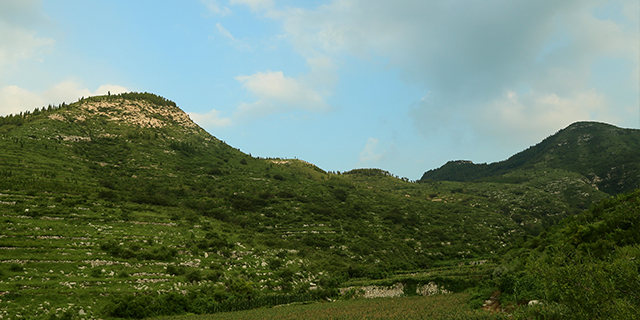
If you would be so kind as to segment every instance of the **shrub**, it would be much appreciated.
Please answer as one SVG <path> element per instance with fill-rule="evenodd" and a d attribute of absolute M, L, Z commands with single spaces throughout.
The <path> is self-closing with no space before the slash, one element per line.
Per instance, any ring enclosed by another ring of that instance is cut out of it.
<path fill-rule="evenodd" d="M 24 268 L 19 264 L 15 263 L 11 263 L 9 266 L 9 270 L 13 272 L 20 272 L 24 271 Z"/>
<path fill-rule="evenodd" d="M 171 275 L 181 275 L 185 274 L 186 270 L 183 266 L 168 265 L 166 271 L 167 269 L 167 273 Z"/>
<path fill-rule="evenodd" d="M 223 173 L 223 171 L 218 168 L 210 168 L 207 172 L 207 174 L 216 176 L 224 174 Z"/>
<path fill-rule="evenodd" d="M 113 296 L 110 301 L 105 307 L 103 311 L 106 315 L 111 317 L 141 319 L 157 315 L 153 308 L 156 303 L 154 303 L 154 297 L 147 295 L 134 296 L 132 295 L 125 295 L 121 296 Z"/>
<path fill-rule="evenodd" d="M 532 272 L 540 278 L 549 299 L 565 305 L 575 319 L 626 319 L 640 308 L 640 302 L 637 298 L 640 294 L 640 277 L 638 273 L 640 264 L 637 260 L 628 258 L 632 256 L 637 256 L 640 250 L 639 246 L 624 248 L 620 248 L 606 260 L 601 260 L 582 254 L 575 254 L 559 251 L 545 261 L 541 259 L 531 265 Z"/>
<path fill-rule="evenodd" d="M 102 190 L 98 192 L 98 197 L 105 200 L 112 201 L 117 200 L 118 196 L 117 195 L 114 191 L 110 190 L 106 189 L 108 190 Z"/>
<path fill-rule="evenodd" d="M 186 272 L 185 277 L 187 282 L 192 282 L 190 283 L 197 282 L 198 282 L 202 280 L 202 273 L 197 269 L 193 269 Z"/>
<path fill-rule="evenodd" d="M 287 199 L 291 199 L 296 197 L 296 194 L 291 190 L 281 190 L 283 191 L 279 191 L 277 194 L 278 197 Z M 283 180 L 284 178 L 280 179 Z"/>
<path fill-rule="evenodd" d="M 217 282 L 215 281 L 219 281 L 222 278 L 224 274 L 223 272 L 219 270 L 217 270 L 210 272 L 206 272 L 203 277 L 207 280 Z"/>
<path fill-rule="evenodd" d="M 90 271 L 90 276 L 93 278 L 100 278 L 104 275 L 103 274 L 100 268 L 92 268 Z"/>

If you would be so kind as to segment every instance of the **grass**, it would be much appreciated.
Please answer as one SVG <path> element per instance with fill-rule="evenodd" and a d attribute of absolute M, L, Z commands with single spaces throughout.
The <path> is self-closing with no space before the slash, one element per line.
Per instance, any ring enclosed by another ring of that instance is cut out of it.
<path fill-rule="evenodd" d="M 179 320 L 218 320 L 233 319 L 242 320 L 265 319 L 391 319 L 430 319 L 434 320 L 445 319 L 504 319 L 500 315 L 478 310 L 472 310 L 466 304 L 469 295 L 463 294 L 452 294 L 450 295 L 440 295 L 425 297 L 385 298 L 346 300 L 327 303 L 317 303 L 283 306 L 244 311 L 220 313 L 208 315 L 192 315 L 172 317 L 162 317 L 154 319 Z"/>

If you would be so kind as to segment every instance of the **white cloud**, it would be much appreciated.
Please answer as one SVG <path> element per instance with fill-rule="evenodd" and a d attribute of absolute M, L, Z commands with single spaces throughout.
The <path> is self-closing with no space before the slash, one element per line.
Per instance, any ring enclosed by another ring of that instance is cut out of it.
<path fill-rule="evenodd" d="M 330 106 L 324 101 L 323 94 L 314 89 L 308 82 L 305 77 L 295 78 L 285 76 L 282 71 L 276 72 L 260 72 L 250 75 L 240 75 L 235 78 L 255 101 L 240 103 L 236 109 L 230 117 L 222 117 L 219 111 L 214 109 L 206 114 L 190 113 L 194 121 L 202 126 L 225 127 L 234 125 L 239 122 L 255 120 L 276 114 L 281 114 L 297 110 L 315 113 L 330 111 Z"/>
<path fill-rule="evenodd" d="M 262 10 L 269 9 L 273 7 L 273 0 L 230 0 L 230 4 L 235 5 L 246 5 L 253 11 L 257 11 Z"/>
<path fill-rule="evenodd" d="M 372 163 L 372 162 L 376 162 L 380 160 L 383 156 L 385 152 L 379 153 L 377 152 L 377 148 L 380 140 L 373 138 L 369 138 L 364 148 L 360 153 L 358 166 L 368 165 Z"/>
<path fill-rule="evenodd" d="M 250 46 L 242 41 L 237 39 L 225 28 L 219 23 L 216 23 L 216 27 L 219 33 L 220 34 L 226 38 L 229 39 L 230 43 L 238 49 L 250 49 Z"/>
<path fill-rule="evenodd" d="M 44 19 L 40 11 L 39 1 L 21 0 L 7 0 L 0 2 L 0 45 L 0 68 L 12 65 L 22 60 L 35 59 L 41 59 L 43 55 L 52 50 L 55 43 L 53 39 L 42 37 L 38 37 L 36 33 L 32 28 Z"/>
<path fill-rule="evenodd" d="M 562 97 L 552 93 L 539 94 L 533 91 L 523 94 L 518 94 L 513 91 L 506 91 L 502 97 L 490 103 L 480 110 L 477 119 L 483 120 L 474 122 L 477 130 L 486 132 L 495 137 L 501 137 L 505 141 L 525 141 L 529 143 L 537 143 L 546 136 L 577 121 L 587 121 L 596 119 L 607 122 L 615 122 L 621 120 L 612 114 L 609 106 L 604 96 L 592 89 L 582 92 L 577 92 L 568 96 Z"/>
<path fill-rule="evenodd" d="M 256 101 L 252 103 L 242 103 L 235 112 L 233 116 L 239 118 L 258 118 L 274 114 L 287 112 L 293 110 L 302 110 L 310 112 L 320 112 L 329 110 L 330 107 L 326 104 L 322 96 L 303 81 L 299 79 L 284 76 L 283 72 L 280 71 L 276 72 L 258 72 L 249 76 L 242 75 L 234 78 L 242 83 L 243 88 L 247 90 L 252 96 L 256 97 Z"/>
<path fill-rule="evenodd" d="M 602 59 L 620 59 L 631 62 L 630 81 L 638 83 L 640 51 L 637 2 L 628 0 L 616 1 L 601 0 L 571 1 L 485 1 L 413 0 L 397 1 L 375 0 L 335 0 L 314 10 L 295 8 L 269 12 L 268 17 L 281 20 L 287 37 L 303 57 L 325 56 L 332 61 L 345 61 L 345 55 L 372 62 L 372 67 L 381 67 L 373 61 L 387 61 L 386 67 L 396 68 L 404 81 L 421 85 L 431 94 L 424 99 L 416 98 L 416 107 L 410 114 L 419 131 L 426 134 L 458 130 L 463 135 L 474 135 L 469 130 L 496 133 L 495 139 L 511 139 L 515 135 L 503 133 L 522 128 L 527 136 L 537 130 L 538 134 L 553 132 L 574 121 L 587 119 L 603 121 L 626 118 L 628 105 L 638 105 L 638 84 L 627 96 L 637 98 L 618 104 L 611 104 L 614 93 L 603 88 L 592 88 L 592 65 Z M 600 5 L 621 2 L 622 19 L 599 19 L 594 14 Z M 489 121 L 502 130 L 493 131 L 476 124 L 473 115 L 489 114 L 496 111 L 504 122 Z M 536 93 L 516 95 L 518 104 L 503 96 L 505 91 L 521 91 L 529 87 Z"/>
<path fill-rule="evenodd" d="M 33 93 L 14 85 L 13 85 L 0 88 L 0 115 L 17 114 L 21 112 L 29 110 L 30 111 L 36 107 L 40 107 L 46 105 L 43 98 L 37 94 Z"/>
<path fill-rule="evenodd" d="M 223 16 L 231 13 L 231 11 L 228 7 L 222 6 L 219 4 L 217 0 L 201 0 L 201 3 L 207 8 L 210 13 Z"/>
<path fill-rule="evenodd" d="M 108 84 L 106 85 L 102 85 L 92 94 L 90 95 L 104 95 L 108 93 L 112 94 L 116 94 L 128 92 L 130 91 L 124 87 L 117 85 Z"/>
<path fill-rule="evenodd" d="M 306 59 L 306 64 L 310 69 L 309 73 L 305 76 L 305 80 L 314 87 L 324 91 L 326 95 L 330 95 L 332 90 L 331 89 L 338 80 L 336 66 L 333 59 L 326 55 L 317 54 Z"/>
<path fill-rule="evenodd" d="M 0 67 L 10 65 L 22 60 L 33 58 L 37 58 L 50 51 L 55 43 L 54 39 L 44 38 L 38 38 L 35 33 L 35 32 L 16 27 L 12 27 L 1 21 L 0 22 L 0 37 L 2 40 L 0 43 Z"/>
<path fill-rule="evenodd" d="M 112 95 L 129 91 L 125 88 L 117 85 L 103 85 L 93 92 L 88 89 L 80 87 L 80 84 L 74 81 L 64 81 L 50 88 L 43 92 L 32 92 L 14 85 L 7 86 L 0 88 L 0 115 L 14 114 L 51 104 L 57 105 L 63 102 L 69 103 L 77 101 L 79 98 L 106 94 L 110 91 Z"/>
<path fill-rule="evenodd" d="M 220 116 L 220 112 L 214 109 L 209 112 L 205 114 L 189 113 L 189 115 L 193 120 L 196 123 L 202 127 L 215 127 L 213 128 L 231 126 L 233 121 L 229 118 L 225 118 Z"/>

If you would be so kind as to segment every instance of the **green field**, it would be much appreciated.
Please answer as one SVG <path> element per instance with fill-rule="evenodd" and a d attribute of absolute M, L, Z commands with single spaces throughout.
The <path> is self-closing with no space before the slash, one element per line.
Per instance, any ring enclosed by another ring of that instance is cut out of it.
<path fill-rule="evenodd" d="M 385 298 L 340 301 L 328 303 L 314 303 L 302 305 L 293 305 L 244 311 L 230 312 L 208 315 L 192 315 L 172 317 L 162 317 L 156 319 L 191 320 L 215 320 L 238 319 L 246 320 L 261 319 L 431 319 L 436 320 L 443 319 L 504 319 L 502 315 L 480 310 L 473 310 L 465 304 L 469 296 L 465 294 L 452 294 L 427 297 Z"/>

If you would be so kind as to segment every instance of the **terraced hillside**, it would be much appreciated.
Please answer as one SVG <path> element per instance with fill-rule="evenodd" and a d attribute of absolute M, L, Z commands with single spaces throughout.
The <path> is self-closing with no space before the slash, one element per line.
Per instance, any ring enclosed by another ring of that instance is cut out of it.
<path fill-rule="evenodd" d="M 591 180 L 566 170 L 542 168 L 532 176 L 530 171 L 511 171 L 498 180 L 471 183 L 440 181 L 414 183 L 378 169 L 360 169 L 340 174 L 328 173 L 310 163 L 295 159 L 265 159 L 251 157 L 215 138 L 194 123 L 172 101 L 147 93 L 127 94 L 87 98 L 70 105 L 52 106 L 0 119 L 0 210 L 5 228 L 0 235 L 0 315 L 6 318 L 41 316 L 100 318 L 106 315 L 122 316 L 125 309 L 137 306 L 172 306 L 164 314 L 221 310 L 337 296 L 339 286 L 380 280 L 444 265 L 466 264 L 491 258 L 545 227 L 608 196 L 594 187 Z M 416 280 L 435 283 L 450 291 L 465 289 L 446 278 Z"/>

